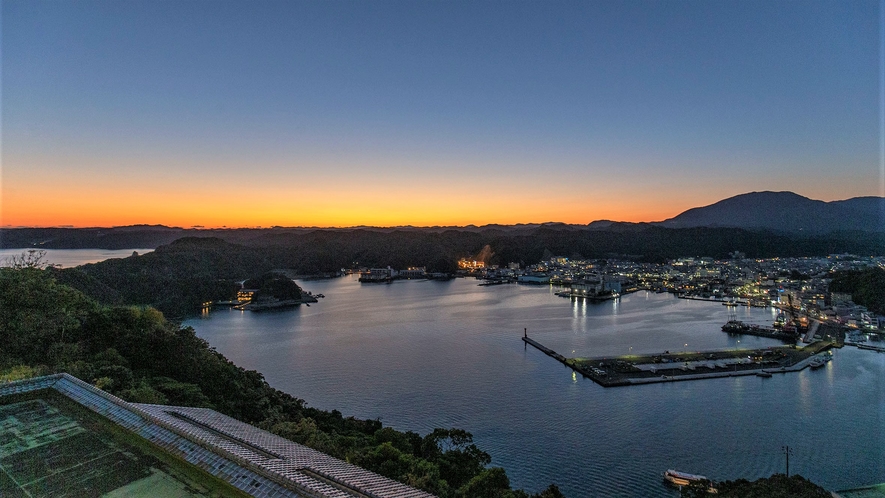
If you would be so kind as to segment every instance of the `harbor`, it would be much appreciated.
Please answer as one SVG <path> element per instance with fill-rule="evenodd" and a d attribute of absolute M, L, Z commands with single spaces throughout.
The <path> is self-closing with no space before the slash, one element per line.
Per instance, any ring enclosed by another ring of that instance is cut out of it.
<path fill-rule="evenodd" d="M 703 351 L 681 352 L 666 351 L 660 354 L 628 355 L 591 358 L 568 358 L 528 337 L 524 330 L 523 341 L 567 366 L 582 376 L 604 387 L 613 387 L 668 382 L 742 376 L 770 377 L 776 374 L 800 371 L 808 367 L 819 368 L 831 359 L 833 343 L 826 341 L 818 341 L 801 348 L 793 346 L 778 346 L 761 349 L 724 349 Z"/>
<path fill-rule="evenodd" d="M 779 340 L 720 332 L 729 317 L 727 305 L 678 298 L 671 293 L 637 292 L 598 305 L 556 297 L 550 287 L 521 285 L 480 286 L 474 279 L 455 279 L 443 285 L 417 280 L 398 281 L 391 285 L 360 284 L 356 276 L 312 282 L 306 287 L 327 297 L 322 306 L 300 307 L 289 313 L 245 313 L 220 308 L 206 318 L 187 321 L 198 333 L 243 368 L 257 368 L 281 389 L 301 394 L 312 406 L 368 419 L 380 418 L 385 424 L 426 434 L 436 427 L 461 426 L 471 431 L 477 444 L 492 448 L 493 464 L 507 468 L 515 486 L 526 488 L 538 481 L 556 482 L 567 496 L 586 496 L 590 486 L 601 496 L 619 496 L 625 482 L 637 497 L 673 498 L 678 492 L 661 484 L 661 472 L 672 469 L 705 475 L 717 480 L 753 479 L 784 470 L 780 446 L 789 443 L 800 456 L 820 449 L 820 430 L 796 430 L 797 420 L 807 427 L 827 427 L 827 451 L 835 455 L 852 454 L 857 474 L 845 474 L 843 460 L 790 460 L 790 469 L 837 491 L 885 481 L 877 464 L 883 447 L 881 435 L 868 429 L 879 422 L 868 395 L 882 388 L 885 355 L 852 347 L 839 349 L 823 368 L 763 378 L 749 375 L 727 380 L 663 382 L 643 387 L 605 389 L 520 339 L 526 326 L 533 332 L 528 337 L 564 357 L 617 357 L 634 352 L 644 353 L 692 351 L 753 349 L 784 346 Z M 771 324 L 777 313 L 769 309 L 739 307 L 737 318 L 747 323 Z M 668 451 L 647 452 L 649 440 L 668 441 Z M 586 458 L 589 446 L 573 441 L 591 441 L 595 458 Z M 713 372 L 700 366 L 693 374 Z"/>

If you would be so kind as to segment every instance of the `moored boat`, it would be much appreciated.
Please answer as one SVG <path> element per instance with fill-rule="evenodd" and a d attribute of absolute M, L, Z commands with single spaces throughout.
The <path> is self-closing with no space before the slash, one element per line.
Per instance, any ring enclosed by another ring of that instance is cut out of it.
<path fill-rule="evenodd" d="M 708 493 L 717 493 L 716 488 L 712 486 L 711 481 L 706 476 L 691 474 L 670 469 L 669 469 L 662 474 L 665 481 L 670 484 L 678 487 L 692 485 L 701 485 L 705 483 L 709 486 L 707 490 Z"/>
<path fill-rule="evenodd" d="M 689 484 L 709 480 L 705 476 L 686 473 L 670 469 L 664 472 L 664 480 L 672 484 L 679 486 L 683 486 Z"/>

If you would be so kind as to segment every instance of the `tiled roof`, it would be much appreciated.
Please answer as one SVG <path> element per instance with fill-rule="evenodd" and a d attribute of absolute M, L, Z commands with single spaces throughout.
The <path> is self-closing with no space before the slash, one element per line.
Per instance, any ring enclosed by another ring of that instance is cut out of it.
<path fill-rule="evenodd" d="M 0 396 L 51 388 L 110 420 L 242 490 L 257 497 L 300 496 L 343 498 L 363 497 L 374 498 L 429 498 L 433 495 L 392 480 L 224 415 L 210 409 L 128 403 L 67 374 L 58 374 L 0 385 Z"/>
<path fill-rule="evenodd" d="M 344 493 L 328 496 L 354 496 L 353 492 L 370 497 L 411 498 L 424 498 L 432 495 L 392 480 L 343 461 L 206 408 L 170 407 L 172 406 L 135 404 L 147 413 L 195 439 L 225 450 L 263 469 L 296 481 L 306 477 L 315 480 L 320 478 L 343 489 Z"/>

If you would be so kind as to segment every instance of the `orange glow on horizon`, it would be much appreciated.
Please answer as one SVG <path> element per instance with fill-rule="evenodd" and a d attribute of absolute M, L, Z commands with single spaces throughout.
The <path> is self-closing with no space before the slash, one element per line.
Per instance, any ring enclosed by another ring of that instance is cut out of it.
<path fill-rule="evenodd" d="M 453 227 L 495 225 L 539 224 L 549 222 L 581 225 L 600 220 L 627 222 L 642 222 L 659 221 L 673 216 L 659 216 L 653 217 L 603 216 L 575 219 L 566 217 L 552 218 L 538 218 L 527 211 L 523 217 L 513 211 L 509 216 L 496 218 L 464 217 L 434 217 L 427 214 L 415 213 L 413 218 L 399 218 L 389 213 L 364 211 L 361 216 L 293 216 L 287 213 L 276 216 L 271 213 L 263 213 L 258 216 L 238 216 L 236 212 L 218 213 L 206 217 L 201 209 L 194 209 L 193 214 L 182 211 L 162 217 L 155 212 L 125 212 L 107 213 L 105 209 L 83 210 L 74 216 L 51 213 L 32 213 L 19 216 L 15 213 L 3 212 L 0 224 L 3 228 L 28 227 L 69 227 L 73 228 L 112 227 L 138 225 L 160 225 L 185 228 L 197 227 L 206 229 L 227 228 L 311 227 L 324 228 L 343 228 L 364 226 L 381 227 L 414 226 L 420 227 L 449 226 Z"/>
<path fill-rule="evenodd" d="M 583 175 L 548 181 L 536 179 L 533 174 L 509 175 L 476 183 L 437 169 L 413 178 L 402 165 L 393 172 L 342 170 L 333 164 L 308 164 L 310 176 L 284 166 L 255 165 L 255 172 L 240 165 L 145 161 L 99 158 L 33 157 L 5 157 L 0 200 L 0 227 L 103 227 L 137 225 L 163 225 L 172 227 L 237 228 L 255 227 L 466 226 L 533 224 L 550 222 L 583 225 L 600 220 L 620 222 L 651 222 L 669 219 L 691 208 L 708 205 L 737 194 L 757 190 L 753 184 L 724 186 L 718 179 L 693 181 L 673 173 L 663 179 L 633 175 L 615 175 L 606 178 Z M 55 171 L 55 175 L 32 175 L 34 171 Z M 804 194 L 813 198 L 823 197 L 808 191 Z"/>
<path fill-rule="evenodd" d="M 644 189 L 635 186 L 630 197 L 617 194 L 621 186 L 596 186 L 594 191 L 559 185 L 526 185 L 519 181 L 502 180 L 485 188 L 462 184 L 456 179 L 441 177 L 420 180 L 404 179 L 404 175 L 376 179 L 369 176 L 340 179 L 318 167 L 309 184 L 299 176 L 280 174 L 271 181 L 244 172 L 207 174 L 198 168 L 183 167 L 178 178 L 164 177 L 148 165 L 119 172 L 105 164 L 96 171 L 56 158 L 29 161 L 33 164 L 69 164 L 64 174 L 36 179 L 23 168 L 5 169 L 0 207 L 0 226 L 71 227 L 103 227 L 145 224 L 180 227 L 229 228 L 258 227 L 455 226 L 499 224 L 506 225 L 554 222 L 585 224 L 598 220 L 636 222 L 664 220 L 694 206 L 687 199 L 682 206 L 656 186 Z"/>
<path fill-rule="evenodd" d="M 388 199 L 375 199 L 354 193 L 324 199 L 320 196 L 305 198 L 302 202 L 251 195 L 237 199 L 211 195 L 170 195 L 157 198 L 134 191 L 111 194 L 96 192 L 45 192 L 40 196 L 3 195 L 0 225 L 7 227 L 27 226 L 32 227 L 70 226 L 75 227 L 103 227 L 145 224 L 187 228 L 197 226 L 206 228 L 289 227 L 419 226 L 457 226 L 498 224 L 505 225 L 557 222 L 572 224 L 585 224 L 598 220 L 633 222 L 658 221 L 674 216 L 681 211 L 657 215 L 654 206 L 640 206 L 631 211 L 606 204 L 600 205 L 584 202 L 561 209 L 544 202 L 524 202 L 517 199 L 468 199 L 438 195 L 398 195 Z"/>

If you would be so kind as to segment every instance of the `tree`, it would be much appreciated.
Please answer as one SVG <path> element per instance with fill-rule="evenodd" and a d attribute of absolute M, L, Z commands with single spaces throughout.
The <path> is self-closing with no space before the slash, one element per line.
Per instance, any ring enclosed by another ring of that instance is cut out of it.
<path fill-rule="evenodd" d="M 879 314 L 885 314 L 885 269 L 879 268 L 871 268 L 863 270 L 840 272 L 836 273 L 829 287 L 830 292 L 840 292 L 851 293 L 853 302 L 866 306 L 871 310 Z"/>
<path fill-rule="evenodd" d="M 727 498 L 828 498 L 833 495 L 829 492 L 799 475 L 792 475 L 788 478 L 783 474 L 775 474 L 767 478 L 761 478 L 752 482 L 742 479 L 734 481 L 727 481 L 717 484 L 718 492 L 717 496 Z"/>
<path fill-rule="evenodd" d="M 460 429 L 442 429 L 438 428 L 424 438 L 422 449 L 425 458 L 438 463 L 441 477 L 454 488 L 458 488 L 468 482 L 471 478 L 480 474 L 491 461 L 490 455 L 480 449 L 473 443 L 472 434 Z"/>
<path fill-rule="evenodd" d="M 503 468 L 497 467 L 486 469 L 474 477 L 462 487 L 458 491 L 457 496 L 467 498 L 488 498 L 505 497 L 511 493 L 509 480 Z"/>
<path fill-rule="evenodd" d="M 94 304 L 80 293 L 66 286 L 57 284 L 45 271 L 32 267 L 0 268 L 0 345 L 0 360 L 4 356 L 8 359 L 13 359 L 31 364 L 43 356 L 53 343 L 74 342 L 79 329 L 85 319 L 94 308 Z"/>
<path fill-rule="evenodd" d="M 533 494 L 533 498 L 565 498 L 565 497 L 560 490 L 556 484 L 551 484 L 550 486 L 538 494 L 534 495 Z"/>
<path fill-rule="evenodd" d="M 19 255 L 15 255 L 5 258 L 6 265 L 3 265 L 17 270 L 30 268 L 31 269 L 44 269 L 51 265 L 46 260 L 46 250 L 41 250 L 31 249 Z"/>

